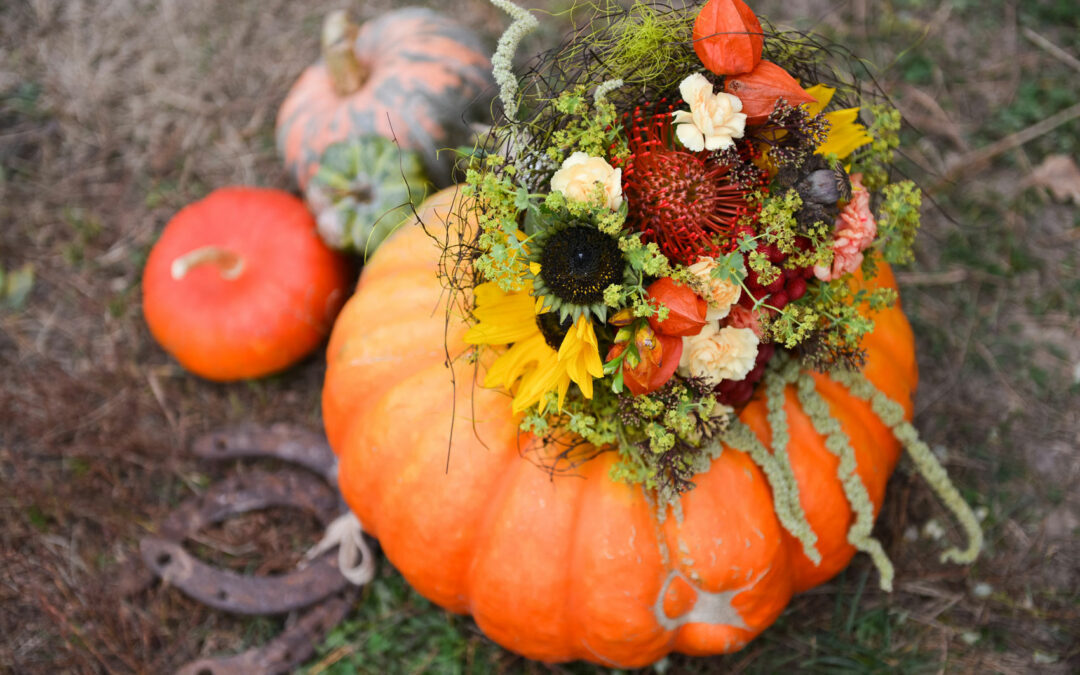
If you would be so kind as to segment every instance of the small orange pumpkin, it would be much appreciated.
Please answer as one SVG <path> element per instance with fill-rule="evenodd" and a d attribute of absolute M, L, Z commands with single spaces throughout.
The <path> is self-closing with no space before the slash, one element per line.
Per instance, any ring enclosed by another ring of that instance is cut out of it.
<path fill-rule="evenodd" d="M 331 144 L 367 134 L 395 138 L 402 148 L 422 152 L 431 179 L 447 181 L 446 165 L 435 158 L 437 150 L 467 141 L 470 132 L 463 120 L 471 107 L 483 108 L 482 94 L 493 91 L 490 60 L 473 32 L 425 8 L 405 8 L 385 14 L 357 28 L 342 11 L 329 14 L 323 28 L 323 59 L 306 69 L 288 94 L 278 113 L 276 136 L 278 150 L 288 170 L 303 189 L 316 170 L 321 156 Z"/>
<path fill-rule="evenodd" d="M 323 399 L 325 428 L 339 459 L 339 482 L 345 499 L 397 569 L 421 593 L 452 612 L 471 613 L 483 631 L 501 645 L 534 659 L 551 662 L 581 659 L 622 668 L 645 666 L 673 651 L 702 655 L 736 651 L 773 622 L 794 595 L 826 581 L 846 566 L 855 552 L 846 535 L 854 517 L 837 474 L 838 461 L 815 431 L 791 386 L 786 392 L 790 458 L 808 521 L 815 532 L 822 561 L 816 566 L 777 520 L 770 488 L 761 470 L 745 453 L 726 447 L 681 499 L 683 518 L 658 519 L 646 491 L 608 479 L 616 453 L 606 452 L 579 467 L 577 476 L 550 475 L 521 454 L 539 441 L 519 430 L 505 393 L 481 388 L 485 368 L 458 361 L 455 388 L 445 361 L 463 354 L 465 324 L 447 324 L 443 311 L 431 311 L 446 299 L 436 272 L 441 253 L 430 237 L 450 216 L 455 193 L 444 190 L 420 210 L 426 229 L 404 227 L 371 258 L 331 337 Z M 853 442 L 858 469 L 877 513 L 900 446 L 868 405 L 828 378 L 816 377 L 817 389 Z M 865 339 L 867 378 L 911 415 L 911 398 L 917 379 L 912 332 L 900 308 L 875 314 L 876 330 Z M 765 402 L 754 399 L 739 416 L 767 446 L 771 441 Z M 872 284 L 894 285 L 892 273 L 883 264 Z"/>
<path fill-rule="evenodd" d="M 347 260 L 327 247 L 317 235 L 315 221 L 300 200 L 287 193 L 268 189 L 233 187 L 218 190 L 181 210 L 169 223 L 151 251 L 143 275 L 143 312 L 153 337 L 189 371 L 211 380 L 226 381 L 263 376 L 283 369 L 313 351 L 327 335 L 344 300 L 350 277 Z"/>

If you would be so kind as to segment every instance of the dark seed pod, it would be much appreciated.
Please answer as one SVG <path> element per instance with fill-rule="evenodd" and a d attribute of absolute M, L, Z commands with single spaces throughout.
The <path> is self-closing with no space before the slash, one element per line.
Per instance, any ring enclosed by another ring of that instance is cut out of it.
<path fill-rule="evenodd" d="M 835 173 L 830 169 L 820 169 L 812 172 L 798 182 L 796 188 L 804 204 L 813 203 L 825 205 L 836 204 L 841 198 L 841 191 Z"/>
<path fill-rule="evenodd" d="M 806 231 L 816 223 L 821 222 L 831 225 L 836 221 L 839 213 L 839 209 L 835 203 L 831 205 L 826 205 L 814 202 L 805 202 L 803 206 L 796 215 L 798 225 Z"/>
<path fill-rule="evenodd" d="M 781 188 L 790 188 L 796 184 L 800 177 L 799 167 L 788 165 L 783 165 L 778 170 L 774 180 L 777 186 Z"/>
<path fill-rule="evenodd" d="M 845 203 L 850 201 L 853 196 L 853 192 L 851 182 L 847 172 L 840 162 L 834 162 L 832 168 L 834 178 L 839 195 L 839 201 Z"/>

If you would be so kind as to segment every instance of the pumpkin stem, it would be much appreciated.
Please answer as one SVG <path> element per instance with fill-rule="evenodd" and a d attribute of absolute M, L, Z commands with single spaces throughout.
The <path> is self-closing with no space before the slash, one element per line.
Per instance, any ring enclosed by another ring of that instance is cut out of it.
<path fill-rule="evenodd" d="M 218 267 L 222 279 L 233 280 L 239 277 L 243 272 L 245 265 L 244 259 L 234 252 L 215 246 L 210 245 L 193 250 L 186 254 L 177 258 L 173 261 L 170 269 L 172 278 L 178 281 L 182 279 L 194 268 L 204 264 L 212 264 Z"/>
<path fill-rule="evenodd" d="M 322 53 L 334 91 L 340 96 L 347 96 L 359 90 L 368 78 L 368 70 L 355 54 L 354 45 L 359 30 L 357 25 L 352 22 L 345 10 L 337 10 L 327 15 L 324 21 L 322 31 Z"/>

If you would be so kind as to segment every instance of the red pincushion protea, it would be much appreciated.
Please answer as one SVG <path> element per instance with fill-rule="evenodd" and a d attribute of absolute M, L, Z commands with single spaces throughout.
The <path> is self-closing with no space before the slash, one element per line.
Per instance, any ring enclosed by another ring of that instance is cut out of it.
<path fill-rule="evenodd" d="M 712 256 L 731 249 L 724 246 L 741 217 L 751 212 L 747 197 L 749 189 L 732 181 L 730 164 L 719 159 L 722 155 L 705 151 L 693 152 L 677 147 L 672 130 L 672 106 L 667 111 L 650 115 L 637 108 L 627 124 L 631 156 L 623 163 L 623 191 L 629 206 L 627 226 L 643 233 L 643 241 L 656 243 L 668 258 L 681 264 L 691 264 L 702 256 Z"/>

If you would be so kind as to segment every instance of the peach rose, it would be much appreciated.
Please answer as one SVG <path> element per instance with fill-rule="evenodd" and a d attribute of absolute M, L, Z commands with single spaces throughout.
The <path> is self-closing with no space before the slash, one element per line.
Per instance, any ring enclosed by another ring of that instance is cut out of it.
<path fill-rule="evenodd" d="M 826 282 L 834 280 L 859 269 L 863 261 L 863 252 L 872 245 L 877 233 L 876 222 L 870 208 L 870 192 L 861 184 L 861 174 L 851 175 L 852 199 L 842 210 L 835 225 L 833 244 L 833 260 L 830 266 L 814 266 L 814 273 L 817 278 Z"/>
<path fill-rule="evenodd" d="M 734 304 L 739 300 L 742 290 L 739 285 L 713 277 L 711 272 L 718 266 L 712 257 L 703 256 L 687 268 L 695 277 L 699 292 L 708 304 L 706 320 L 715 321 L 726 317 Z"/>
<path fill-rule="evenodd" d="M 619 209 L 623 200 L 621 179 L 623 170 L 614 168 L 603 158 L 590 156 L 582 152 L 575 152 L 564 161 L 560 169 L 552 176 L 551 183 L 552 190 L 559 192 L 569 199 L 585 202 L 593 201 L 597 184 L 602 186 L 605 205 L 612 210 Z"/>
<path fill-rule="evenodd" d="M 757 313 L 740 305 L 734 305 L 723 323 L 727 326 L 738 328 L 744 328 L 752 330 L 759 338 L 765 333 L 759 317 Z"/>
<path fill-rule="evenodd" d="M 681 96 L 690 107 L 690 111 L 676 111 L 673 118 L 678 138 L 688 150 L 697 152 L 704 150 L 721 150 L 733 145 L 736 138 L 743 138 L 747 115 L 741 112 L 743 103 L 737 96 L 723 92 L 714 93 L 712 84 L 700 73 L 695 73 L 684 79 L 680 85 Z"/>
<path fill-rule="evenodd" d="M 714 385 L 723 380 L 742 380 L 754 367 L 757 355 L 759 340 L 756 334 L 750 329 L 728 327 L 720 328 L 714 323 L 709 323 L 698 335 L 684 338 L 684 347 L 678 370 L 685 376 L 701 378 Z"/>

